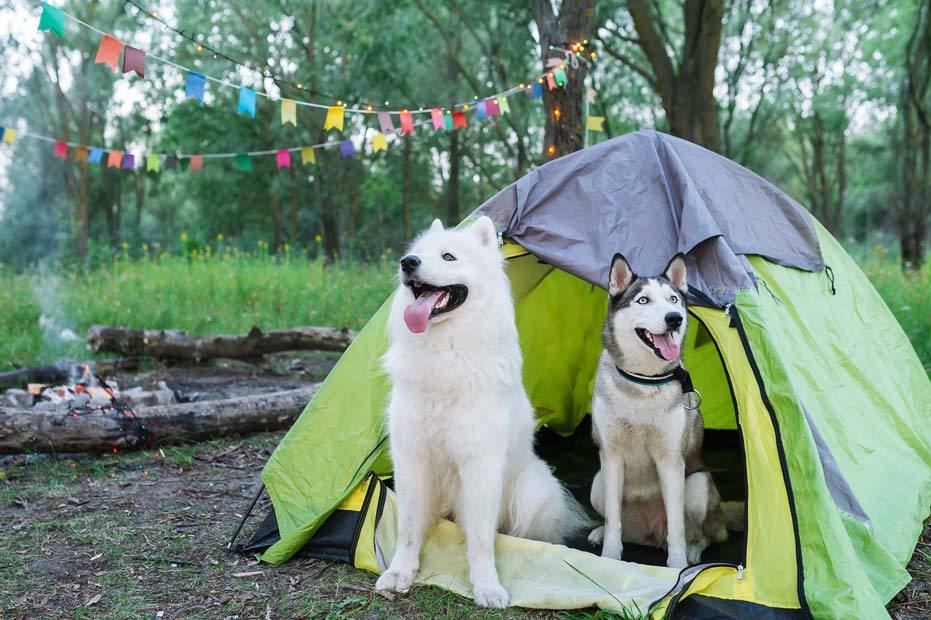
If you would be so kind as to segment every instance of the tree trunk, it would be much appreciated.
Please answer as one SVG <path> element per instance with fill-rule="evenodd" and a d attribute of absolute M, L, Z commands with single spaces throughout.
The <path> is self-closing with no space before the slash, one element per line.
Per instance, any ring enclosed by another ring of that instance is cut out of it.
<path fill-rule="evenodd" d="M 403 237 L 405 242 L 412 239 L 411 204 L 412 185 L 411 174 L 411 151 L 412 147 L 410 138 L 402 138 L 403 143 L 402 156 L 402 203 Z"/>
<path fill-rule="evenodd" d="M 449 159 L 450 163 L 449 178 L 447 183 L 446 210 L 447 225 L 452 226 L 458 223 L 461 220 L 459 195 L 460 193 L 460 170 L 462 155 L 460 147 L 460 141 L 458 132 L 454 131 L 449 133 Z"/>
<path fill-rule="evenodd" d="M 357 333 L 347 328 L 299 327 L 263 332 L 254 326 L 246 336 L 219 334 L 199 336 L 190 336 L 181 330 L 134 330 L 119 326 L 112 327 L 95 325 L 89 329 L 86 339 L 89 350 L 115 352 L 124 355 L 143 355 L 165 360 L 202 360 L 219 358 L 240 359 L 254 359 L 266 354 L 285 351 L 308 350 L 343 351 L 350 345 Z"/>
<path fill-rule="evenodd" d="M 297 243 L 298 239 L 298 184 L 295 166 L 291 166 L 290 171 L 292 186 L 291 199 L 289 215 L 289 235 L 288 233 L 289 242 L 293 245 Z"/>
<path fill-rule="evenodd" d="M 281 242 L 281 213 L 280 200 L 278 196 L 274 196 L 271 198 L 272 208 L 272 242 L 270 250 L 272 254 L 277 253 Z"/>
<path fill-rule="evenodd" d="M 581 149 L 584 145 L 584 127 L 583 108 L 585 64 L 581 62 L 578 69 L 567 68 L 568 83 L 564 87 L 551 90 L 544 84 L 543 104 L 546 115 L 543 154 L 544 158 L 558 157 Z M 553 5 L 550 0 L 534 0 L 532 6 L 533 15 L 539 33 L 541 58 L 545 69 L 549 69 L 546 62 L 551 58 L 564 58 L 564 53 L 550 50 L 550 45 L 566 49 L 574 43 L 593 38 L 595 27 L 595 12 L 592 0 L 563 0 L 559 8 L 559 14 L 554 13 Z"/>
<path fill-rule="evenodd" d="M 66 412 L 52 412 L 27 408 L 0 407 L 0 453 L 11 454 L 39 451 L 61 453 L 109 451 L 204 440 L 225 436 L 287 429 L 293 424 L 319 388 L 319 383 L 298 389 L 226 399 L 134 408 L 134 418 L 117 417 L 97 412 L 73 416 Z"/>

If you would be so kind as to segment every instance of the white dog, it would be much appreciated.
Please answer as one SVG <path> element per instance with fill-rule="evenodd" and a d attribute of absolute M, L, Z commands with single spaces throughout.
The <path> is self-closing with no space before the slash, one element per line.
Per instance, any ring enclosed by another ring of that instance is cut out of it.
<path fill-rule="evenodd" d="M 691 381 L 681 364 L 681 349 L 687 326 L 687 292 L 686 265 L 683 255 L 674 256 L 661 277 L 637 278 L 625 259 L 618 253 L 611 264 L 609 283 L 609 307 L 603 330 L 604 349 L 598 366 L 592 407 L 593 429 L 602 467 L 593 482 L 591 496 L 593 506 L 605 517 L 605 525 L 593 531 L 588 540 L 596 545 L 603 541 L 602 556 L 621 559 L 622 540 L 668 549 L 667 566 L 679 568 L 698 563 L 705 548 L 713 541 L 721 542 L 728 538 L 720 498 L 710 474 L 705 469 L 701 460 L 703 421 L 697 406 L 685 407 L 684 398 L 691 393 Z"/>
<path fill-rule="evenodd" d="M 411 586 L 419 567 L 419 555 L 427 535 L 440 517 L 452 516 L 465 533 L 469 569 L 475 603 L 489 607 L 507 607 L 510 597 L 499 581 L 495 564 L 494 539 L 496 531 L 516 536 L 558 543 L 586 524 L 584 513 L 533 450 L 534 416 L 522 383 L 522 362 L 511 294 L 493 223 L 484 215 L 464 230 L 444 230 L 439 219 L 416 240 L 400 264 L 400 286 L 394 297 L 388 323 L 390 346 L 382 361 L 393 381 L 388 417 L 398 508 L 398 546 L 389 567 L 376 583 L 377 590 L 407 591 Z"/>

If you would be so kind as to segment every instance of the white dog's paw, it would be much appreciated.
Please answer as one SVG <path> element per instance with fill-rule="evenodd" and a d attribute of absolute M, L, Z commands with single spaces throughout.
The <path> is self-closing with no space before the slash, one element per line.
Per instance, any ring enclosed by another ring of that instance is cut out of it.
<path fill-rule="evenodd" d="M 691 565 L 699 564 L 701 561 L 701 557 L 704 550 L 709 544 L 706 542 L 698 542 L 689 545 L 687 548 L 687 556 L 688 564 Z"/>
<path fill-rule="evenodd" d="M 500 584 L 494 583 L 474 586 L 473 591 L 474 602 L 479 606 L 493 608 L 506 608 L 509 604 L 509 596 L 506 590 Z"/>
<path fill-rule="evenodd" d="M 666 566 L 670 568 L 682 569 L 686 568 L 688 564 L 685 552 L 679 552 L 673 553 L 671 552 L 668 554 Z"/>
<path fill-rule="evenodd" d="M 623 549 L 623 544 L 619 541 L 615 542 L 613 541 L 605 540 L 602 550 L 602 557 L 618 560 L 622 559 Z"/>
<path fill-rule="evenodd" d="M 392 591 L 400 593 L 407 592 L 412 587 L 414 580 L 414 576 L 413 572 L 404 572 L 394 569 L 389 568 L 386 572 L 382 574 L 376 582 L 375 587 L 375 591 Z"/>
<path fill-rule="evenodd" d="M 604 526 L 599 526 L 591 531 L 588 537 L 588 541 L 591 546 L 596 547 L 601 546 L 603 542 L 604 536 Z"/>

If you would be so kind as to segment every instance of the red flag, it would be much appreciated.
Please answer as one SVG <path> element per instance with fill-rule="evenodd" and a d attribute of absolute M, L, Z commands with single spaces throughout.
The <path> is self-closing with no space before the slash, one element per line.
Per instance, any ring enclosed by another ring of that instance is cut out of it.
<path fill-rule="evenodd" d="M 122 68 L 122 72 L 126 73 L 133 70 L 139 78 L 144 78 L 145 72 L 145 66 L 146 52 L 144 51 L 127 45 L 124 52 Z"/>
<path fill-rule="evenodd" d="M 60 141 L 56 141 L 55 146 L 54 156 L 57 158 L 66 159 L 67 155 L 67 145 L 64 141 L 58 140 Z"/>
<path fill-rule="evenodd" d="M 414 134 L 412 115 L 410 112 L 405 110 L 400 113 L 400 121 L 401 127 L 400 134 Z"/>
<path fill-rule="evenodd" d="M 290 152 L 286 149 L 282 149 L 277 151 L 276 157 L 277 161 L 277 166 L 279 169 L 284 167 L 289 169 L 291 166 L 291 159 Z"/>
<path fill-rule="evenodd" d="M 189 171 L 201 171 L 203 168 L 203 157 L 199 155 L 194 155 L 190 157 Z"/>
<path fill-rule="evenodd" d="M 548 72 L 546 75 L 546 78 L 549 90 L 553 90 L 557 88 L 557 85 L 555 81 L 554 76 L 552 72 Z"/>
<path fill-rule="evenodd" d="M 109 35 L 104 35 L 95 58 L 95 64 L 100 64 L 104 63 L 110 65 L 113 70 L 117 70 L 121 51 L 123 47 L 123 43 Z"/>
<path fill-rule="evenodd" d="M 467 125 L 467 120 L 464 111 L 457 111 L 452 114 L 453 125 L 456 129 L 468 126 Z"/>

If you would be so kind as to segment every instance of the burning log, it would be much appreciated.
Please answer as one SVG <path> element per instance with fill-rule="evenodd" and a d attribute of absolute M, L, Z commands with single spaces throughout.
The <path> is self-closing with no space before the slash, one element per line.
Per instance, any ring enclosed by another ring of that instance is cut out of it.
<path fill-rule="evenodd" d="M 228 358 L 252 361 L 266 354 L 285 351 L 311 350 L 342 351 L 346 349 L 358 333 L 347 328 L 301 327 L 264 332 L 254 326 L 246 336 L 224 335 L 189 336 L 182 330 L 135 330 L 120 326 L 93 325 L 89 330 L 86 339 L 89 348 L 95 351 L 117 352 L 124 355 L 143 355 L 165 360 L 190 360 L 199 361 L 216 358 Z"/>
<path fill-rule="evenodd" d="M 49 452 L 96 452 L 207 439 L 229 435 L 286 429 L 295 421 L 320 385 L 314 384 L 303 388 L 237 398 L 136 408 L 132 415 L 124 414 L 124 409 L 106 409 L 88 414 L 20 408 L 0 407 L 0 453 Z"/>
<path fill-rule="evenodd" d="M 124 358 L 118 359 L 94 361 L 83 363 L 61 362 L 54 364 L 29 368 L 24 368 L 0 374 L 0 388 L 21 386 L 30 383 L 38 383 L 49 384 L 66 382 L 73 376 L 81 374 L 81 370 L 84 366 L 88 366 L 97 373 L 109 375 L 121 370 L 136 370 L 139 366 L 139 358 Z"/>

